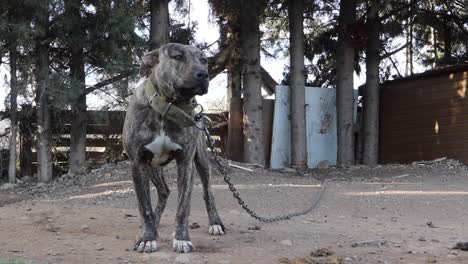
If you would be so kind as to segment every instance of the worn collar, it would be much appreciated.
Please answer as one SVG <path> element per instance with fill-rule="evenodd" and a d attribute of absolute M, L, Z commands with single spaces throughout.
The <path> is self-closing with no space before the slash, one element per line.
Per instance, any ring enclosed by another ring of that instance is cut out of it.
<path fill-rule="evenodd" d="M 195 100 L 191 100 L 185 103 L 175 102 L 169 102 L 165 97 L 158 89 L 148 77 L 145 83 L 145 92 L 146 96 L 149 100 L 149 104 L 155 111 L 162 115 L 164 119 L 168 120 L 176 124 L 181 127 L 189 127 L 195 125 L 196 123 L 194 119 L 193 112 L 197 105 Z"/>

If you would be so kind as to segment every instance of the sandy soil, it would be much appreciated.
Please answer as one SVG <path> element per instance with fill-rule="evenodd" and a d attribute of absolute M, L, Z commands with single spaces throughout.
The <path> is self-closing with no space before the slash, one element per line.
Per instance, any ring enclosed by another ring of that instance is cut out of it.
<path fill-rule="evenodd" d="M 458 241 L 468 241 L 468 168 L 454 161 L 443 161 L 435 163 L 370 167 L 355 166 L 343 169 L 313 170 L 301 175 L 293 172 L 275 172 L 253 167 L 253 173 L 231 168 L 230 175 L 248 204 L 256 211 L 264 215 L 280 214 L 306 207 L 314 200 L 323 179 L 331 179 L 318 207 L 309 215 L 273 224 L 262 224 L 249 217 L 234 200 L 219 175 L 214 175 L 213 188 L 218 208 L 227 230 L 226 236 L 214 237 L 208 235 L 206 214 L 199 183 L 194 187 L 191 222 L 197 223 L 191 231 L 191 238 L 196 251 L 189 254 L 174 254 L 171 245 L 177 196 L 175 188 L 174 168 L 170 166 L 166 175 L 172 191 L 159 231 L 161 248 L 157 253 L 142 254 L 129 250 L 137 234 L 140 222 L 129 172 L 129 162 L 110 164 L 81 175 L 61 177 L 50 184 L 42 185 L 29 181 L 13 188 L 0 191 L 0 262 L 10 260 L 40 263 L 249 263 L 468 263 L 468 252 L 452 249 Z M 311 252 L 331 246 L 330 256 L 310 256 Z"/>

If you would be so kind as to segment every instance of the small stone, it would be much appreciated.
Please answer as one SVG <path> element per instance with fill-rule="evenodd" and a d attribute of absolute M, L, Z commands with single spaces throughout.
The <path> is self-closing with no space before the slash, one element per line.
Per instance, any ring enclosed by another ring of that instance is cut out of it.
<path fill-rule="evenodd" d="M 90 229 L 88 225 L 83 225 L 81 228 L 82 231 L 88 231 Z"/>
<path fill-rule="evenodd" d="M 191 229 L 196 229 L 200 228 L 200 225 L 197 223 L 196 222 L 192 223 L 189 227 Z"/>
<path fill-rule="evenodd" d="M 329 256 L 326 261 L 325 263 L 328 264 L 341 264 L 343 263 L 343 259 L 341 257 L 333 255 L 334 256 Z"/>
<path fill-rule="evenodd" d="M 387 244 L 389 242 L 386 240 L 369 240 L 367 241 L 355 242 L 351 244 L 351 247 L 360 247 L 371 246 L 375 246 L 380 247 Z"/>
<path fill-rule="evenodd" d="M 427 240 L 423 237 L 420 237 L 418 240 L 422 242 L 425 242 Z"/>
<path fill-rule="evenodd" d="M 460 242 L 456 244 L 453 248 L 454 249 L 456 249 L 464 251 L 468 251 L 468 242 Z"/>
<path fill-rule="evenodd" d="M 332 247 L 330 246 L 326 247 L 320 248 L 312 252 L 311 251 L 311 256 L 314 257 L 321 257 L 330 256 L 334 254 L 335 253 Z"/>
<path fill-rule="evenodd" d="M 426 259 L 426 263 L 437 263 L 437 261 L 435 257 L 431 256 L 430 256 Z"/>
<path fill-rule="evenodd" d="M 280 243 L 285 246 L 292 246 L 293 244 L 291 240 L 282 240 Z"/>
<path fill-rule="evenodd" d="M 321 170 L 329 169 L 330 167 L 330 162 L 327 160 L 323 160 L 321 161 L 317 164 L 317 168 Z"/>
<path fill-rule="evenodd" d="M 257 231 L 261 229 L 261 227 L 257 225 L 256 225 L 252 227 L 248 227 L 248 230 L 257 230 Z"/>
<path fill-rule="evenodd" d="M 189 255 L 185 254 L 179 254 L 175 259 L 175 263 L 178 264 L 187 264 L 191 263 L 191 259 L 190 259 Z"/>

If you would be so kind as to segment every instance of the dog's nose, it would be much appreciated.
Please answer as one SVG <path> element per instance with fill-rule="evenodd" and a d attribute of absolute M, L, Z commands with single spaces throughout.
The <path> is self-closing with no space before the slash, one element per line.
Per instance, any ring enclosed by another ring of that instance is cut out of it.
<path fill-rule="evenodd" d="M 195 72 L 194 76 L 196 79 L 204 81 L 204 80 L 208 79 L 209 75 L 208 77 L 208 72 L 206 71 L 198 71 L 196 72 Z"/>

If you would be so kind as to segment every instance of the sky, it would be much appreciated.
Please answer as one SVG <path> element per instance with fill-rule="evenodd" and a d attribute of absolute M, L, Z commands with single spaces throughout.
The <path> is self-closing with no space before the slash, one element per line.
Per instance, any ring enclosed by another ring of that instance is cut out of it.
<path fill-rule="evenodd" d="M 211 17 L 210 10 L 207 0 L 199 0 L 195 1 L 191 1 L 192 5 L 190 15 L 190 20 L 199 23 L 195 35 L 195 39 L 199 42 L 203 41 L 207 43 L 214 43 L 219 37 L 219 32 L 215 20 Z M 220 74 L 210 82 L 210 86 L 208 94 L 197 98 L 198 101 L 207 108 L 224 104 L 226 97 L 226 74 Z M 266 58 L 262 53 L 261 60 L 261 65 L 268 71 L 275 81 L 280 82 L 283 77 L 283 71 L 285 66 L 289 64 L 287 57 L 273 58 Z M 5 109 L 5 96 L 9 93 L 8 80 L 9 78 L 8 67 L 5 63 L 0 66 L 0 84 L 2 88 L 0 90 L 0 111 Z M 107 103 L 99 96 L 90 94 L 87 98 L 89 109 L 98 109 Z M 365 82 L 365 66 L 364 64 L 363 73 L 359 76 L 355 75 L 354 80 L 354 88 L 356 89 Z M 96 80 L 88 79 L 86 84 L 92 85 Z M 188 16 L 184 21 L 188 23 Z"/>

